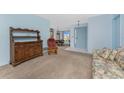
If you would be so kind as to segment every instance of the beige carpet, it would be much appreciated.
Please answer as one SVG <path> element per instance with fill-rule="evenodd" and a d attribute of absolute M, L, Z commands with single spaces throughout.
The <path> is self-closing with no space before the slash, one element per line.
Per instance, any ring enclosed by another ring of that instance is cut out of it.
<path fill-rule="evenodd" d="M 50 56 L 46 54 L 44 56 L 33 59 L 19 65 L 15 67 L 10 66 L 12 65 L 7 65 L 0 67 L 0 78 L 4 78 L 21 79 L 88 79 L 92 78 L 92 73 L 91 69 L 92 67 L 91 63 L 92 61 L 92 57 L 91 55 L 78 53 L 65 51 L 64 49 L 60 48 L 58 54 L 59 55 L 50 55 Z"/>

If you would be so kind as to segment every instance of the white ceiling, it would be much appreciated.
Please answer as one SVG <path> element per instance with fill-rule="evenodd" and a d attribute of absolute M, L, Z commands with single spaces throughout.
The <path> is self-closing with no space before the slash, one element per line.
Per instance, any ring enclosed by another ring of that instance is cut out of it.
<path fill-rule="evenodd" d="M 68 29 L 69 26 L 77 24 L 77 21 L 80 20 L 80 23 L 86 23 L 88 19 L 88 17 L 95 16 L 97 15 L 95 14 L 37 14 L 40 16 L 44 18 L 49 20 L 50 22 L 50 27 L 56 29 L 60 30 L 64 30 Z"/>

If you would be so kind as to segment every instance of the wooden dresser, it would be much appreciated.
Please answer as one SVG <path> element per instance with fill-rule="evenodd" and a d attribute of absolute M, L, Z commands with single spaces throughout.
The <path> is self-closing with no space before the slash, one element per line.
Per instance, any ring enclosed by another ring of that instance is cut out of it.
<path fill-rule="evenodd" d="M 15 28 L 10 27 L 10 63 L 14 66 L 15 66 L 21 63 L 36 57 L 41 56 L 43 55 L 43 51 L 42 44 L 43 41 L 40 38 L 39 32 L 40 33 L 38 30 L 31 30 L 27 29 Z"/>

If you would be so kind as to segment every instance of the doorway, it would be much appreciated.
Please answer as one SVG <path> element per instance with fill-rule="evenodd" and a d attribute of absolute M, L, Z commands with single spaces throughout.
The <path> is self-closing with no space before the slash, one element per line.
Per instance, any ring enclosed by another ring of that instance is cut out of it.
<path fill-rule="evenodd" d="M 114 15 L 112 26 L 112 45 L 113 49 L 121 47 L 120 46 L 120 15 L 116 15 L 115 17 Z"/>
<path fill-rule="evenodd" d="M 87 50 L 87 27 L 76 27 L 75 30 L 75 48 Z"/>
<path fill-rule="evenodd" d="M 64 45 L 69 46 L 70 46 L 70 31 L 64 31 Z"/>

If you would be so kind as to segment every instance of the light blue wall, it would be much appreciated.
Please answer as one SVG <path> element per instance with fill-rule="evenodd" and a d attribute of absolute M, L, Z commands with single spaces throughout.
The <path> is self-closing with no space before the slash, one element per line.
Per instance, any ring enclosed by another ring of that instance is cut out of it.
<path fill-rule="evenodd" d="M 124 14 L 121 14 L 120 17 L 120 34 L 121 40 L 120 38 L 121 43 L 121 47 L 124 47 Z"/>
<path fill-rule="evenodd" d="M 105 15 L 101 15 L 89 18 L 88 23 L 88 51 L 91 52 L 92 52 L 93 49 L 98 49 L 106 47 L 108 48 L 112 48 L 112 15 L 107 14 Z"/>
<path fill-rule="evenodd" d="M 34 15 L 23 14 L 21 15 L 0 15 L 0 39 L 1 37 L 0 42 L 0 66 L 3 65 L 8 64 L 10 60 L 10 47 L 9 32 L 9 27 L 11 26 L 16 28 L 20 27 L 18 28 L 27 28 L 31 29 L 38 30 L 41 32 L 41 38 L 43 41 L 43 46 L 46 47 L 47 45 L 47 39 L 49 36 L 49 21 L 38 16 Z"/>

